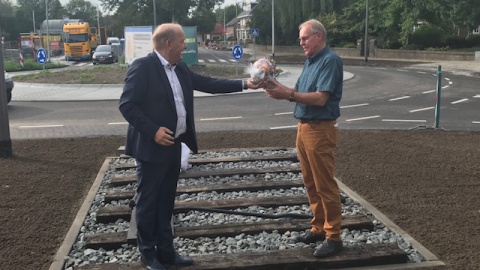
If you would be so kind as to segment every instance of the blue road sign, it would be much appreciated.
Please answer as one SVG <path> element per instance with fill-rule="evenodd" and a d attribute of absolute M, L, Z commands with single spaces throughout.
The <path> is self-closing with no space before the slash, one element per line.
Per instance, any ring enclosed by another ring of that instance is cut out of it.
<path fill-rule="evenodd" d="M 243 50 L 241 46 L 242 45 L 235 45 L 232 49 L 232 55 L 234 59 L 238 61 L 239 60 L 243 57 Z"/>
<path fill-rule="evenodd" d="M 254 37 L 258 37 L 259 35 L 259 29 L 252 29 L 250 30 L 251 32 L 251 36 Z"/>
<path fill-rule="evenodd" d="M 42 65 L 45 64 L 45 63 L 47 59 L 47 55 L 46 51 L 42 48 L 40 48 L 36 53 L 37 62 Z"/>

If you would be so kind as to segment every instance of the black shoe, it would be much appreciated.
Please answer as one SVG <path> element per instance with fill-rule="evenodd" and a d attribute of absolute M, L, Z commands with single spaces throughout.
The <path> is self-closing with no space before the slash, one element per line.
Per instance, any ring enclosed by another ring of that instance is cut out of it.
<path fill-rule="evenodd" d="M 192 258 L 186 256 L 182 256 L 175 252 L 175 255 L 173 259 L 169 260 L 162 260 L 162 264 L 163 263 L 167 265 L 184 266 L 194 265 L 193 264 L 193 259 L 190 259 Z"/>
<path fill-rule="evenodd" d="M 155 257 L 151 260 L 149 260 L 142 255 L 141 258 L 141 262 L 145 269 L 152 270 L 166 270 L 166 268 L 160 263 L 156 257 Z"/>
<path fill-rule="evenodd" d="M 324 234 L 315 234 L 310 230 L 304 235 L 306 236 L 300 236 L 295 238 L 298 242 L 302 242 L 307 244 L 314 243 L 318 241 L 324 241 L 326 238 Z"/>
<path fill-rule="evenodd" d="M 313 254 L 315 257 L 322 258 L 330 256 L 335 254 L 341 250 L 343 246 L 343 242 L 341 240 L 337 241 L 328 239 L 327 240 L 323 242 L 319 248 L 315 250 Z"/>

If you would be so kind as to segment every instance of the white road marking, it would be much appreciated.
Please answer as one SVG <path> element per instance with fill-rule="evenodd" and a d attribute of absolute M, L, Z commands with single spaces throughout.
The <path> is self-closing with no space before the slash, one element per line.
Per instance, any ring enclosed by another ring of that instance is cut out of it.
<path fill-rule="evenodd" d="M 80 63 L 75 66 L 81 67 L 80 66 L 88 65 L 87 64 L 89 63 L 82 62 L 84 63 Z"/>
<path fill-rule="evenodd" d="M 375 116 L 371 116 L 359 118 L 350 119 L 344 120 L 347 122 L 358 121 L 362 120 L 366 120 L 371 119 L 378 118 L 381 116 L 377 115 Z"/>
<path fill-rule="evenodd" d="M 424 94 L 426 94 L 431 93 L 436 91 L 435 88 L 434 90 L 430 90 L 422 92 Z"/>
<path fill-rule="evenodd" d="M 428 121 L 426 120 L 414 120 L 398 119 L 382 119 L 383 122 L 409 122 L 420 123 L 424 123 Z"/>
<path fill-rule="evenodd" d="M 199 59 L 198 62 L 200 63 L 204 63 L 205 61 L 201 59 Z"/>
<path fill-rule="evenodd" d="M 449 81 L 449 85 L 452 85 L 454 83 L 451 81 Z"/>
<path fill-rule="evenodd" d="M 108 123 L 108 125 L 128 125 L 128 122 L 110 122 L 112 123 Z"/>
<path fill-rule="evenodd" d="M 480 124 L 480 121 L 472 121 L 472 124 Z"/>
<path fill-rule="evenodd" d="M 297 125 L 293 125 L 291 126 L 282 126 L 274 127 L 270 127 L 271 130 L 278 129 L 284 129 L 297 128 Z"/>
<path fill-rule="evenodd" d="M 464 102 L 470 100 L 467 98 L 463 98 L 465 99 L 461 99 L 456 101 L 451 102 L 451 104 L 456 104 Z"/>
<path fill-rule="evenodd" d="M 364 104 L 360 104 L 350 105 L 340 106 L 341 109 L 350 108 L 363 106 L 367 106 L 370 104 L 368 103 L 362 103 Z"/>
<path fill-rule="evenodd" d="M 387 68 L 377 67 L 373 68 L 375 69 L 382 70 L 387 70 Z"/>
<path fill-rule="evenodd" d="M 419 71 L 417 71 L 417 73 L 422 74 L 427 74 L 427 72 Z"/>
<path fill-rule="evenodd" d="M 445 78 L 445 80 L 450 81 L 450 79 L 449 78 Z"/>
<path fill-rule="evenodd" d="M 450 86 L 448 85 L 444 86 L 443 85 L 442 89 L 448 88 Z"/>
<path fill-rule="evenodd" d="M 394 101 L 406 99 L 410 98 L 410 96 L 403 96 L 401 97 L 389 99 L 389 101 Z"/>
<path fill-rule="evenodd" d="M 19 128 L 45 128 L 58 127 L 62 127 L 65 125 L 38 125 L 36 126 L 19 126 Z"/>
<path fill-rule="evenodd" d="M 427 107 L 425 108 L 424 108 L 413 110 L 408 111 L 411 112 L 409 113 L 424 111 L 433 109 L 436 107 Z"/>
<path fill-rule="evenodd" d="M 219 59 L 220 62 L 227 62 L 227 61 L 223 59 Z"/>
<path fill-rule="evenodd" d="M 398 69 L 397 70 L 397 71 L 404 72 L 408 72 L 408 70 Z"/>
<path fill-rule="evenodd" d="M 234 59 L 230 59 L 230 62 L 235 62 L 233 63 L 238 62 Z"/>
<path fill-rule="evenodd" d="M 216 60 L 212 59 L 208 59 L 209 62 L 216 62 Z"/>
<path fill-rule="evenodd" d="M 214 118 L 205 118 L 199 120 L 201 121 L 209 121 L 224 120 L 239 119 L 243 118 L 241 117 L 243 116 L 238 116 L 234 117 L 230 117 Z"/>
<path fill-rule="evenodd" d="M 290 115 L 294 113 L 292 112 L 285 112 L 281 113 L 275 113 L 274 115 L 278 116 L 279 115 Z"/>
<path fill-rule="evenodd" d="M 475 98 L 480 98 L 480 95 L 474 95 L 476 96 L 472 96 Z"/>

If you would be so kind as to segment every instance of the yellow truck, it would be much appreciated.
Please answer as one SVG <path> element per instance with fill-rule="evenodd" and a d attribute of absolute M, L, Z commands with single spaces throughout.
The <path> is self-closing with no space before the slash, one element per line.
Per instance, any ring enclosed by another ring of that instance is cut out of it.
<path fill-rule="evenodd" d="M 64 47 L 65 57 L 66 61 L 91 60 L 94 51 L 99 44 L 97 37 L 93 32 L 88 22 L 79 22 L 77 23 L 68 23 L 63 26 Z"/>

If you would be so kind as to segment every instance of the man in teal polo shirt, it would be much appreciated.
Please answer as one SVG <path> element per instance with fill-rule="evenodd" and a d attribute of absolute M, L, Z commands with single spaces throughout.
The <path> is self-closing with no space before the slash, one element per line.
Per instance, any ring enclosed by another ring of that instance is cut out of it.
<path fill-rule="evenodd" d="M 311 230 L 296 240 L 307 243 L 312 243 L 325 240 L 314 252 L 315 257 L 327 257 L 340 251 L 343 245 L 341 238 L 341 205 L 339 188 L 334 178 L 335 168 L 334 150 L 338 141 L 338 127 L 336 120 L 340 115 L 339 103 L 342 97 L 343 75 L 343 63 L 337 54 L 331 50 L 327 44 L 327 34 L 323 25 L 318 20 L 309 20 L 299 25 L 299 41 L 307 57 L 303 70 L 294 88 L 289 88 L 274 80 L 265 85 L 265 92 L 271 97 L 277 99 L 285 99 L 296 103 L 294 116 L 298 121 L 298 129 L 296 142 L 297 152 L 300 162 L 304 184 L 306 188 L 310 206 L 314 216 L 311 222 Z"/>

